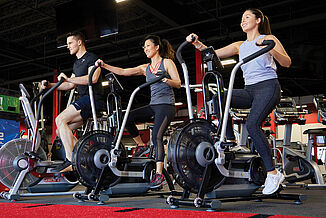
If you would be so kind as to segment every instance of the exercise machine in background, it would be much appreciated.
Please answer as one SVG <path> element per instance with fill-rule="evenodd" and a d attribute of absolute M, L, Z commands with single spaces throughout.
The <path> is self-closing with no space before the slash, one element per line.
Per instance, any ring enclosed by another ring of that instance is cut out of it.
<path fill-rule="evenodd" d="M 315 106 L 318 111 L 317 121 L 320 123 L 323 123 L 321 124 L 326 125 L 326 96 L 321 96 L 319 97 L 315 97 L 313 100 Z"/>
<path fill-rule="evenodd" d="M 316 129 L 310 129 L 303 132 L 303 134 L 308 134 L 308 143 L 307 145 L 300 143 L 295 142 L 291 142 L 292 125 L 296 123 L 296 124 L 301 125 L 305 125 L 306 120 L 303 116 L 312 112 L 308 111 L 309 110 L 298 111 L 294 99 L 290 97 L 283 97 L 280 101 L 273 113 L 273 119 L 276 124 L 281 125 L 285 125 L 284 131 L 284 135 L 283 144 L 279 147 L 276 142 L 276 147 L 272 148 L 276 151 L 274 157 L 277 160 L 281 160 L 281 162 L 277 161 L 277 164 L 284 175 L 287 182 L 291 183 L 295 183 L 298 185 L 302 185 L 306 187 L 318 185 L 319 186 L 324 186 L 324 181 L 322 173 L 319 168 L 317 163 L 312 159 L 312 155 L 313 143 L 310 141 L 313 140 L 313 135 L 320 134 L 320 130 Z M 297 182 L 307 181 L 305 180 L 310 180 L 309 184 L 302 183 L 300 184 Z"/>

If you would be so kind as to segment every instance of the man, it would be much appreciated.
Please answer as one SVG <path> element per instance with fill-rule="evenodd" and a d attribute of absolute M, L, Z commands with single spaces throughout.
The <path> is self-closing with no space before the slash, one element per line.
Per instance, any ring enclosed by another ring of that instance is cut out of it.
<path fill-rule="evenodd" d="M 66 159 L 63 164 L 55 168 L 54 171 L 61 172 L 72 171 L 71 160 L 73 148 L 78 139 L 73 135 L 72 131 L 80 127 L 92 114 L 89 94 L 88 89 L 88 74 L 94 66 L 94 64 L 97 58 L 93 53 L 87 52 L 85 45 L 85 39 L 82 33 L 78 32 L 71 32 L 66 35 L 67 39 L 67 45 L 71 55 L 76 55 L 77 59 L 74 63 L 72 77 L 67 77 L 63 72 L 57 77 L 59 82 L 63 77 L 66 81 L 58 87 L 58 90 L 70 90 L 76 87 L 80 98 L 70 105 L 56 117 L 57 133 L 61 140 L 65 149 L 66 155 Z M 100 78 L 101 71 L 99 67 L 94 73 L 92 80 L 94 85 L 93 85 L 95 105 L 97 111 L 102 107 L 101 94 L 99 90 L 101 90 Z M 50 83 L 46 86 L 45 79 L 42 82 L 42 88 L 51 88 L 55 83 Z"/>

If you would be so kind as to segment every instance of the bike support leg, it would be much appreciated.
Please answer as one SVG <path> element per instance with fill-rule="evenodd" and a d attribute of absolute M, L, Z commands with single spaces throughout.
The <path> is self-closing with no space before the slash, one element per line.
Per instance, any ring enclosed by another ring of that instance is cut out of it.
<path fill-rule="evenodd" d="M 211 177 L 212 170 L 213 164 L 216 164 L 214 163 L 207 165 L 205 168 L 203 176 L 197 196 L 202 199 L 203 199 L 205 195 L 207 192 L 207 188 L 209 181 Z"/>

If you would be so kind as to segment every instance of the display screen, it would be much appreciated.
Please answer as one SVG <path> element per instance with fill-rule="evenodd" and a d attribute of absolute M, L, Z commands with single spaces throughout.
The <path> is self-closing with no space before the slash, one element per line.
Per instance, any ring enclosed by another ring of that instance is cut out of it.
<path fill-rule="evenodd" d="M 325 140 L 325 136 L 316 136 L 316 141 L 318 145 L 322 145 L 320 144 L 325 145 L 326 144 Z"/>
<path fill-rule="evenodd" d="M 56 6 L 56 18 L 57 36 L 58 46 L 62 46 L 66 44 L 66 40 L 65 35 L 70 32 L 74 31 L 78 31 L 82 32 L 85 36 L 87 40 L 94 39 L 107 36 L 118 33 L 118 29 L 116 13 L 116 4 L 115 0 L 71 0 L 73 1 Z"/>

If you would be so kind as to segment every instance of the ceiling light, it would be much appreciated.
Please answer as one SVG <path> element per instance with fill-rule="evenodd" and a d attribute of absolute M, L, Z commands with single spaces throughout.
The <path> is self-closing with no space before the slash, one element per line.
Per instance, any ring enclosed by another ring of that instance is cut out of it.
<path fill-rule="evenodd" d="M 236 62 L 236 60 L 232 59 L 228 59 L 226 60 L 222 60 L 221 63 L 223 65 L 229 65 L 237 63 Z"/>
<path fill-rule="evenodd" d="M 118 3 L 125 1 L 126 0 L 115 0 L 117 4 Z"/>
<path fill-rule="evenodd" d="M 232 59 L 228 59 L 226 60 L 222 60 L 221 63 L 223 66 L 228 65 L 234 64 L 237 63 L 236 60 Z M 207 64 L 205 62 L 203 65 L 205 69 L 207 68 Z"/>
<path fill-rule="evenodd" d="M 58 48 L 62 48 L 67 47 L 67 44 L 63 44 L 65 45 L 60 45 L 56 47 Z"/>

